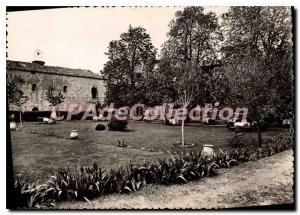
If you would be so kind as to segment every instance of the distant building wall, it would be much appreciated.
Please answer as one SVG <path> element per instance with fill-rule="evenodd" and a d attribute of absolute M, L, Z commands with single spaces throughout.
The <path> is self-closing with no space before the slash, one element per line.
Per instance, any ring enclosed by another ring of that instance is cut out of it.
<path fill-rule="evenodd" d="M 96 79 L 85 77 L 76 77 L 54 74 L 48 74 L 35 72 L 25 71 L 14 69 L 12 70 L 10 69 L 6 71 L 8 75 L 16 75 L 21 77 L 26 82 L 22 85 L 22 89 L 29 99 L 23 106 L 23 111 L 31 111 L 36 108 L 40 111 L 50 111 L 51 109 L 49 103 L 46 99 L 46 90 L 49 85 L 49 81 L 53 80 L 57 87 L 65 96 L 65 104 L 73 103 L 77 103 L 83 106 L 87 103 L 94 101 L 104 102 L 105 92 L 105 88 L 104 81 L 100 79 Z M 18 110 L 14 105 L 10 105 L 9 109 L 12 110 Z M 94 99 L 92 93 L 92 88 L 94 88 Z M 95 95 L 95 88 L 96 90 L 96 98 Z M 61 111 L 65 111 L 62 108 Z"/>

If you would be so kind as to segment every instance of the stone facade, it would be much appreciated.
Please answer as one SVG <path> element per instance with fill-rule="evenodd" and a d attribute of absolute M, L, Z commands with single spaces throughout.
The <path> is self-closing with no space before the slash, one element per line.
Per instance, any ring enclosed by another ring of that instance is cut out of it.
<path fill-rule="evenodd" d="M 46 91 L 49 85 L 49 81 L 53 80 L 57 89 L 61 89 L 61 91 L 65 96 L 64 102 L 60 107 L 60 111 L 67 111 L 68 105 L 74 103 L 84 107 L 92 102 L 98 102 L 103 103 L 105 95 L 105 84 L 103 79 L 98 75 L 88 70 L 72 69 L 60 67 L 44 66 L 44 64 L 14 61 L 7 61 L 7 75 L 12 77 L 19 76 L 26 82 L 22 86 L 22 91 L 30 98 L 23 106 L 23 111 L 50 111 L 51 109 L 49 103 L 46 99 Z M 9 110 L 17 110 L 14 105 L 10 105 Z"/>

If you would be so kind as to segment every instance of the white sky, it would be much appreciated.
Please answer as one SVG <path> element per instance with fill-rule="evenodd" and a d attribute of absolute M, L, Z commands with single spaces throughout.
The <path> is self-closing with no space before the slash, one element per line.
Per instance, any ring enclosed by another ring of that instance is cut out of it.
<path fill-rule="evenodd" d="M 105 54 L 110 41 L 119 39 L 121 33 L 127 31 L 130 24 L 134 27 L 140 26 L 145 28 L 150 35 L 153 45 L 160 50 L 161 46 L 167 38 L 166 34 L 169 30 L 168 24 L 174 17 L 176 11 L 184 9 L 181 7 L 164 7 L 132 8 L 127 7 L 123 8 L 69 8 L 15 12 L 11 12 L 7 14 L 8 34 L 7 38 L 8 44 L 8 59 L 22 61 L 31 62 L 34 56 L 33 54 L 35 49 L 39 48 L 43 53 L 46 65 L 73 68 L 89 69 L 97 74 L 102 69 L 107 60 Z M 215 12 L 218 16 L 227 11 L 229 7 L 206 7 L 205 12 L 211 11 Z"/>

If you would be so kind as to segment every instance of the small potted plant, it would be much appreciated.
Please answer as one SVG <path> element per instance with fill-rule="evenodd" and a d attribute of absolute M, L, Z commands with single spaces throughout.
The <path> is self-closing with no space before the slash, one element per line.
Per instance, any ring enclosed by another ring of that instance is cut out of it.
<path fill-rule="evenodd" d="M 10 130 L 16 130 L 17 127 L 16 122 L 12 121 L 11 123 L 10 121 Z"/>
<path fill-rule="evenodd" d="M 214 148 L 213 150 L 214 145 L 206 144 L 202 146 L 204 147 L 203 148 L 201 152 L 201 155 L 206 156 L 213 156 L 214 154 Z"/>
<path fill-rule="evenodd" d="M 13 114 L 9 117 L 10 125 L 10 130 L 16 130 L 17 126 L 15 120 L 14 122 L 15 115 Z"/>

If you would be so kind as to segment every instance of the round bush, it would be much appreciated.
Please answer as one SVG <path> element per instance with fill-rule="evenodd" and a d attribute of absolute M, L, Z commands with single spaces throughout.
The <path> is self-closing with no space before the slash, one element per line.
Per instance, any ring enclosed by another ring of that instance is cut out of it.
<path fill-rule="evenodd" d="M 95 128 L 95 130 L 102 131 L 106 129 L 105 125 L 101 124 L 98 124 Z"/>
<path fill-rule="evenodd" d="M 113 131 L 127 131 L 127 126 L 128 122 L 125 120 L 118 120 L 114 119 L 114 120 L 109 121 L 107 126 L 108 128 L 108 130 Z"/>

